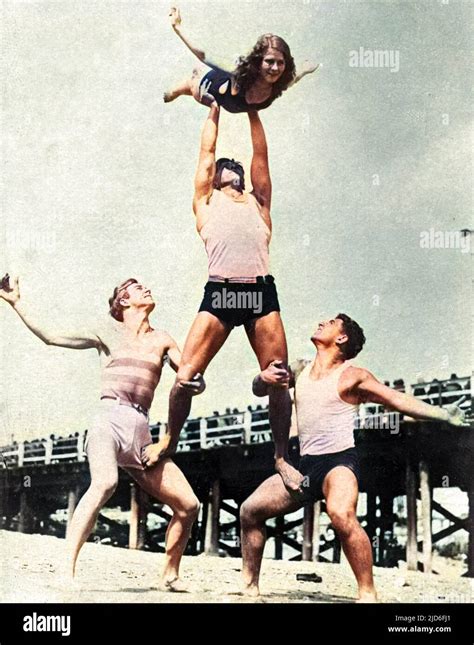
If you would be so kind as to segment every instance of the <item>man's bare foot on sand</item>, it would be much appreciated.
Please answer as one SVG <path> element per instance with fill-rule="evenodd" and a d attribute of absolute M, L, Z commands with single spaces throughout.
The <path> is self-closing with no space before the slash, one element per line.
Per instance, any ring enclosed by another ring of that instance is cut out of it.
<path fill-rule="evenodd" d="M 82 591 L 84 587 L 84 583 L 76 577 L 73 577 L 69 571 L 61 570 L 57 571 L 52 582 L 53 587 L 61 589 L 65 592 L 67 591 L 71 592 L 75 592 Z"/>
<path fill-rule="evenodd" d="M 359 593 L 359 597 L 356 601 L 356 603 L 362 603 L 360 604 L 369 603 L 377 603 L 379 602 L 375 590 L 374 591 L 360 592 Z"/>
<path fill-rule="evenodd" d="M 245 585 L 242 590 L 242 595 L 252 598 L 257 598 L 261 595 L 260 594 L 259 588 L 257 584 L 248 584 L 250 585 Z"/>
<path fill-rule="evenodd" d="M 180 593 L 184 593 L 188 592 L 188 588 L 186 584 L 182 582 L 180 578 L 176 577 L 175 578 L 167 579 L 165 578 L 161 580 L 159 586 L 159 590 L 162 591 Z"/>
<path fill-rule="evenodd" d="M 275 470 L 280 475 L 287 490 L 293 493 L 303 493 L 302 484 L 304 480 L 304 476 L 286 460 L 282 458 L 278 458 L 275 462 Z"/>

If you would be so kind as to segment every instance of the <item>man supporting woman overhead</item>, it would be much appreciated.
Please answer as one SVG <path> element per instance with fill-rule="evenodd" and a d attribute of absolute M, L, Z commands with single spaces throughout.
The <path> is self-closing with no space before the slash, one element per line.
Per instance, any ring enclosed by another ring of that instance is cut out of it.
<path fill-rule="evenodd" d="M 313 361 L 302 370 L 288 368 L 286 340 L 274 280 L 269 273 L 269 245 L 271 234 L 271 183 L 265 134 L 257 111 L 248 111 L 253 148 L 251 171 L 252 191 L 245 192 L 245 176 L 241 163 L 225 158 L 215 159 L 220 109 L 213 102 L 202 133 L 193 204 L 197 230 L 204 242 L 208 256 L 209 275 L 199 312 L 188 334 L 176 380 L 170 396 L 168 432 L 160 442 L 145 449 L 147 465 L 175 452 L 181 428 L 190 411 L 191 395 L 183 385 L 204 372 L 235 326 L 243 325 L 260 365 L 260 373 L 254 381 L 253 389 L 257 396 L 269 395 L 269 417 L 275 445 L 275 475 L 264 482 L 242 505 L 241 516 L 244 588 L 247 595 L 259 596 L 259 576 L 265 540 L 265 520 L 292 511 L 325 497 L 330 517 L 357 580 L 360 602 L 376 601 L 372 572 L 372 552 L 368 537 L 356 518 L 359 469 L 353 434 L 358 404 L 368 402 L 380 403 L 413 417 L 445 421 L 454 425 L 466 425 L 463 413 L 455 406 L 445 409 L 433 407 L 383 385 L 369 371 L 353 366 L 350 362 L 362 349 L 366 337 L 359 325 L 344 313 L 320 323 L 310 338 L 318 351 Z M 302 457 L 299 471 L 289 462 L 287 449 L 291 416 L 290 387 L 295 387 L 296 410 Z M 235 293 L 235 308 L 222 307 L 224 291 Z"/>

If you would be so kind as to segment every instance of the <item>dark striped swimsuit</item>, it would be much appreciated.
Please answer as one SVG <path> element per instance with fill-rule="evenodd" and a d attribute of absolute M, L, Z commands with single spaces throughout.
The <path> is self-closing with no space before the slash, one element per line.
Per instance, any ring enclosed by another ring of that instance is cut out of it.
<path fill-rule="evenodd" d="M 244 91 L 240 90 L 236 95 L 232 94 L 232 74 L 215 67 L 208 72 L 202 79 L 200 83 L 201 88 L 206 83 L 210 83 L 207 92 L 213 96 L 218 104 L 226 110 L 232 113 L 236 113 L 247 112 L 253 110 L 261 110 L 270 106 L 274 99 L 273 96 L 261 103 L 255 104 L 249 104 L 246 100 Z M 227 83 L 227 90 L 222 94 L 219 90 Z"/>

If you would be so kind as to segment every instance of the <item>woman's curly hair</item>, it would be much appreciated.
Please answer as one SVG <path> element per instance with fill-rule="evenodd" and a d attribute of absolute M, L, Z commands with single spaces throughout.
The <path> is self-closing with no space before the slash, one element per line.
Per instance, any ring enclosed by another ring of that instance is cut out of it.
<path fill-rule="evenodd" d="M 246 56 L 239 57 L 236 68 L 233 73 L 236 84 L 240 91 L 245 91 L 250 88 L 260 74 L 262 60 L 267 50 L 270 48 L 276 49 L 283 54 L 285 61 L 285 69 L 281 76 L 272 88 L 272 101 L 280 96 L 287 88 L 293 80 L 295 76 L 295 64 L 288 45 L 281 37 L 271 34 L 265 34 L 260 37 L 250 53 Z"/>

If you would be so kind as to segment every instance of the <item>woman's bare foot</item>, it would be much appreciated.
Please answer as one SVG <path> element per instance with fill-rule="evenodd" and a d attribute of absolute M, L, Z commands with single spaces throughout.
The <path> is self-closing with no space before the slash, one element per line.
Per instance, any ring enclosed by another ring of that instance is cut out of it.
<path fill-rule="evenodd" d="M 177 96 L 179 96 L 172 92 L 164 92 L 163 97 L 163 101 L 166 103 L 174 101 L 177 97 Z"/>

